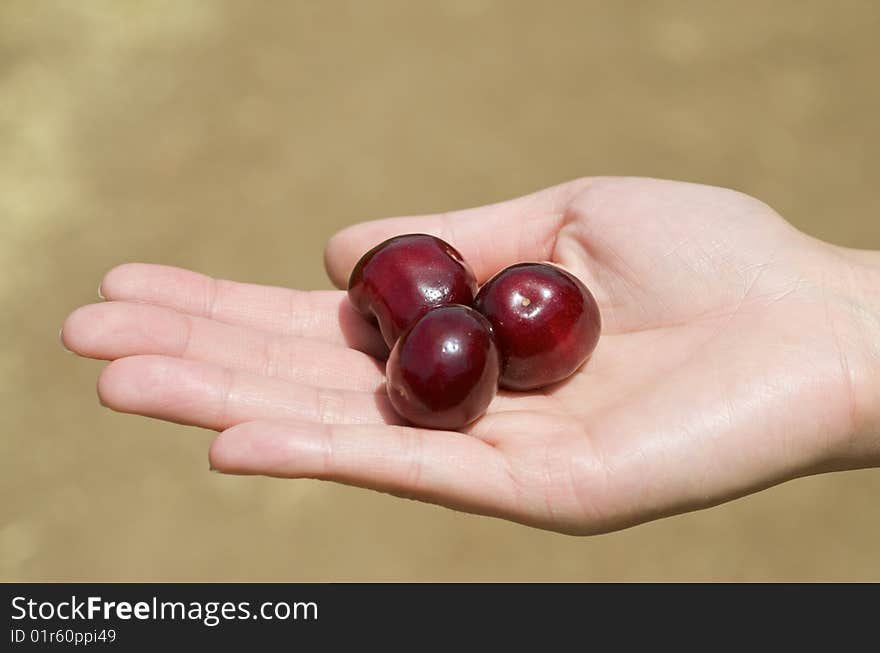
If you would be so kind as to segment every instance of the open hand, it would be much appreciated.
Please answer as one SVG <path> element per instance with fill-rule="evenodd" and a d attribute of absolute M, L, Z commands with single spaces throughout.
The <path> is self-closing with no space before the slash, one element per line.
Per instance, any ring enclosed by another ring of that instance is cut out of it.
<path fill-rule="evenodd" d="M 455 245 L 473 267 L 480 283 L 507 265 L 528 260 L 557 262 L 583 280 L 596 296 L 603 316 L 603 335 L 593 357 L 571 379 L 533 394 L 500 392 L 486 415 L 460 433 L 405 427 L 391 409 L 383 388 L 384 345 L 376 332 L 352 310 L 343 291 L 303 291 L 219 281 L 181 269 L 130 263 L 109 271 L 101 286 L 106 302 L 78 308 L 65 322 L 62 341 L 77 354 L 111 361 L 97 384 L 102 403 L 113 409 L 222 431 L 210 449 L 211 466 L 219 472 L 327 479 L 564 532 L 582 534 L 612 530 L 665 515 L 712 505 L 798 476 L 879 462 L 876 422 L 879 312 L 860 289 L 879 272 L 872 258 L 828 245 L 800 233 L 758 200 L 724 189 L 651 179 L 599 178 L 579 180 L 505 203 L 439 215 L 383 220 L 356 225 L 332 237 L 325 254 L 329 276 L 341 288 L 361 253 L 393 234 L 429 232 Z"/>

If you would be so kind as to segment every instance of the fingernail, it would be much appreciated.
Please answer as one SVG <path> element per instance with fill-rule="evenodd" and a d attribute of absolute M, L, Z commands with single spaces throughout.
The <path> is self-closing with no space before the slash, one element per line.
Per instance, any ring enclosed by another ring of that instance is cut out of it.
<path fill-rule="evenodd" d="M 74 352 L 66 347 L 63 340 L 63 326 L 59 331 L 59 341 L 64 351 L 70 354 L 74 354 Z"/>
<path fill-rule="evenodd" d="M 102 293 L 102 283 L 99 283 L 98 289 L 97 291 L 97 295 L 99 299 L 104 300 L 106 299 Z"/>

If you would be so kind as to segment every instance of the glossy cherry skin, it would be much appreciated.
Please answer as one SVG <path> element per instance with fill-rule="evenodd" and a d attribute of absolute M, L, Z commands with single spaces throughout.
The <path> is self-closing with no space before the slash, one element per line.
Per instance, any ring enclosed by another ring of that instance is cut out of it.
<path fill-rule="evenodd" d="M 431 309 L 400 338 L 392 350 L 386 366 L 387 389 L 392 405 L 401 416 L 418 426 L 440 429 L 458 429 L 483 415 L 497 391 L 500 372 L 500 355 L 492 336 L 490 323 L 475 310 L 464 306 L 453 305 Z"/>
<path fill-rule="evenodd" d="M 348 295 L 355 308 L 364 316 L 376 320 L 383 337 L 389 348 L 393 347 L 400 335 L 430 308 L 451 304 L 471 305 L 477 286 L 474 274 L 457 250 L 441 239 L 426 234 L 410 234 L 395 237 L 385 241 L 367 252 L 354 267 L 349 280 Z"/>
<path fill-rule="evenodd" d="M 594 297 L 581 281 L 561 268 L 541 263 L 522 263 L 504 269 L 487 282 L 478 293 L 473 306 L 490 321 L 503 360 L 501 386 L 513 390 L 532 390 L 563 380 L 576 371 L 595 350 L 601 330 L 600 312 Z"/>

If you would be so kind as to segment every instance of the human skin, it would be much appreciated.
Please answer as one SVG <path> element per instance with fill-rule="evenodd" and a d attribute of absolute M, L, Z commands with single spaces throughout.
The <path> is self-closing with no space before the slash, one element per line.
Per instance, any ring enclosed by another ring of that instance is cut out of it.
<path fill-rule="evenodd" d="M 424 430 L 401 425 L 383 391 L 383 343 L 375 330 L 352 310 L 343 291 L 303 291 L 218 281 L 197 273 L 163 266 L 127 263 L 108 272 L 101 285 L 104 302 L 79 308 L 66 319 L 61 337 L 66 347 L 83 356 L 111 360 L 97 381 L 100 401 L 109 408 L 220 431 L 209 451 L 210 467 L 224 473 L 326 479 L 571 534 L 594 534 L 720 503 L 803 475 L 880 465 L 880 253 L 843 249 L 802 234 L 762 202 L 732 190 L 671 181 L 637 178 L 585 178 L 496 205 L 436 215 L 388 219 L 354 225 L 331 238 L 324 258 L 333 283 L 342 289 L 362 253 L 393 234 L 431 233 L 453 244 L 472 266 L 480 284 L 509 264 L 527 260 L 555 262 L 583 280 L 596 297 L 603 318 L 603 335 L 591 359 L 572 378 L 534 393 L 499 392 L 485 416 L 459 432 Z"/>

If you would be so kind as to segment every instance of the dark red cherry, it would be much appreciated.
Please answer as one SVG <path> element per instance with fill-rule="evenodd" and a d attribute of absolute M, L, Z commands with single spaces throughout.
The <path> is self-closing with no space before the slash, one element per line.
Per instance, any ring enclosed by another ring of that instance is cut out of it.
<path fill-rule="evenodd" d="M 451 304 L 471 305 L 477 286 L 474 274 L 457 250 L 439 238 L 423 234 L 410 234 L 395 237 L 385 241 L 367 252 L 354 267 L 349 280 L 348 295 L 355 308 L 366 317 L 377 320 L 381 333 L 390 349 L 401 334 L 430 308 Z"/>
<path fill-rule="evenodd" d="M 386 368 L 387 388 L 391 403 L 397 412 L 415 425 L 441 429 L 458 429 L 483 415 L 497 391 L 500 369 L 500 357 L 492 336 L 490 323 L 475 310 L 460 304 L 431 309 L 400 338 L 392 350 Z"/>
<path fill-rule="evenodd" d="M 591 354 L 597 345 L 601 329 L 600 313 L 594 297 L 579 279 L 555 266 L 537 263 L 522 263 L 504 269 L 487 282 L 477 295 L 473 306 L 490 321 L 503 360 L 501 386 L 514 390 L 527 390 L 539 388 L 565 379 L 578 369 Z"/>

